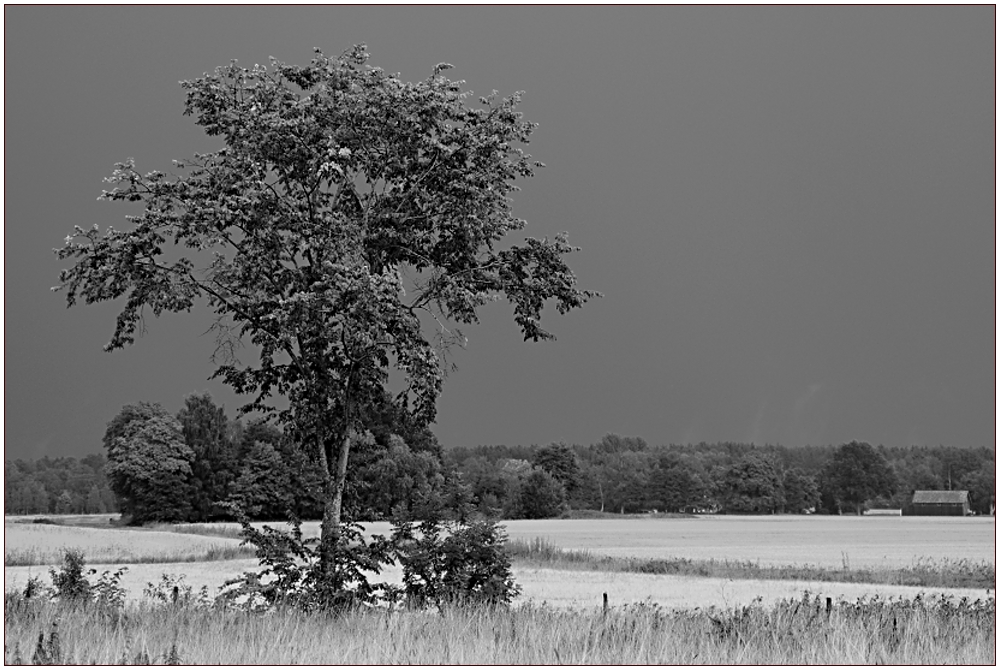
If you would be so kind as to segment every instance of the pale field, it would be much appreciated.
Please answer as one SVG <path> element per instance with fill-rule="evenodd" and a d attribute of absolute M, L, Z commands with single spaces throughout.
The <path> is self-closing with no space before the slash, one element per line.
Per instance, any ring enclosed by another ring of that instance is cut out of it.
<path fill-rule="evenodd" d="M 706 517 L 694 519 L 550 520 L 504 522 L 510 538 L 545 537 L 557 546 L 619 556 L 744 560 L 773 564 L 841 566 L 846 556 L 852 566 L 905 566 L 921 559 L 965 559 L 995 563 L 995 521 L 987 518 L 875 517 Z M 985 589 L 934 589 L 900 586 L 766 580 L 747 580 L 514 567 L 515 576 L 523 591 L 520 601 L 546 602 L 557 607 L 587 607 L 599 604 L 605 592 L 613 605 L 647 600 L 669 607 L 741 606 L 761 597 L 767 602 L 800 596 L 805 591 L 835 598 L 854 599 L 863 596 L 914 596 L 919 593 L 946 593 L 959 597 L 984 598 Z M 119 568 L 124 562 L 102 563 L 99 556 L 128 549 L 137 555 L 189 550 L 217 543 L 238 544 L 239 540 L 156 531 L 5 524 L 5 549 L 44 544 L 57 553 L 62 546 L 79 546 L 85 550 L 90 566 L 100 571 Z M 131 599 L 139 599 L 148 582 L 158 582 L 162 574 L 185 575 L 184 582 L 196 588 L 207 585 L 212 595 L 225 580 L 257 567 L 254 558 L 222 561 L 131 565 L 121 581 Z M 49 579 L 47 567 L 5 567 L 5 588 L 21 588 L 33 574 Z M 401 570 L 391 566 L 375 580 L 401 583 Z M 389 523 L 366 524 L 368 533 L 389 534 Z M 318 521 L 303 525 L 306 537 L 318 534 Z"/>
<path fill-rule="evenodd" d="M 854 516 L 706 516 L 694 518 L 657 518 L 516 520 L 503 522 L 510 539 L 544 538 L 560 548 L 586 550 L 596 554 L 623 557 L 747 561 L 768 565 L 810 565 L 841 568 L 846 562 L 850 568 L 875 567 L 906 567 L 919 560 L 967 560 L 996 563 L 996 526 L 994 517 L 876 517 Z M 389 535 L 392 529 L 388 522 L 365 523 L 367 533 Z M 302 523 L 304 537 L 318 537 L 319 521 Z M 203 524 L 234 531 L 237 524 Z M 268 525 L 285 528 L 281 522 Z"/>
<path fill-rule="evenodd" d="M 667 575 L 647 575 L 631 573 L 523 568 L 515 566 L 513 572 L 523 592 L 516 602 L 546 603 L 561 609 L 600 607 L 604 592 L 609 595 L 609 604 L 614 606 L 646 601 L 670 608 L 717 607 L 735 607 L 749 604 L 759 596 L 767 604 L 786 598 L 799 598 L 805 592 L 835 598 L 854 600 L 860 597 L 913 597 L 919 594 L 948 594 L 955 597 L 984 598 L 988 592 L 983 589 L 931 589 L 919 587 L 776 580 L 737 580 Z M 121 581 L 130 601 L 139 600 L 147 583 L 158 583 L 164 573 L 183 577 L 183 582 L 197 589 L 206 585 L 213 596 L 226 580 L 257 567 L 255 559 L 190 563 L 129 565 Z M 31 576 L 40 576 L 49 584 L 47 568 L 34 566 L 5 568 L 5 588 L 21 589 Z M 400 567 L 389 567 L 371 581 L 401 584 L 402 576 Z M 91 565 L 99 572 L 117 569 L 121 564 Z"/>
<path fill-rule="evenodd" d="M 48 525 L 5 521 L 4 532 L 4 551 L 28 552 L 36 556 L 40 564 L 55 564 L 61 562 L 64 550 L 70 548 L 82 550 L 88 563 L 98 563 L 113 561 L 125 564 L 155 558 L 160 561 L 169 560 L 181 560 L 186 557 L 203 555 L 210 550 L 238 546 L 241 542 L 235 539 L 179 534 L 173 532 Z"/>
<path fill-rule="evenodd" d="M 850 568 L 907 566 L 920 559 L 951 560 L 996 563 L 996 526 L 994 517 L 876 517 L 854 516 L 705 516 L 696 518 L 637 518 L 586 520 L 522 520 L 505 522 L 510 538 L 544 537 L 560 548 L 585 549 L 596 554 L 650 558 L 674 557 L 704 560 L 713 559 L 757 562 L 763 565 L 810 565 L 841 568 L 846 560 Z"/>

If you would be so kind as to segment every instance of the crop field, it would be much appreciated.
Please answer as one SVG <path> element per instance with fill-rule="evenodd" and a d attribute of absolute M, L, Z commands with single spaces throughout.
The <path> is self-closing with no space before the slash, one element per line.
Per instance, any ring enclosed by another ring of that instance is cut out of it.
<path fill-rule="evenodd" d="M 5 520 L 4 536 L 5 566 L 53 565 L 61 562 L 64 548 L 75 548 L 83 551 L 89 563 L 113 563 L 117 564 L 193 562 L 231 558 L 253 554 L 239 546 L 239 540 L 221 537 L 207 537 L 150 530 L 125 530 L 113 528 L 82 527 L 13 522 Z"/>
<path fill-rule="evenodd" d="M 746 606 L 758 598 L 767 604 L 786 598 L 798 598 L 804 593 L 851 600 L 863 597 L 914 597 L 920 594 L 941 594 L 970 599 L 983 598 L 987 593 L 982 589 L 953 589 L 877 584 L 854 584 L 811 581 L 730 579 L 609 572 L 587 570 L 575 571 L 514 565 L 515 579 L 522 588 L 522 594 L 516 601 L 543 603 L 562 609 L 599 606 L 604 592 L 608 593 L 610 602 L 617 605 L 648 602 L 669 608 Z M 163 574 L 173 575 L 197 590 L 206 585 L 211 594 L 228 579 L 257 567 L 255 558 L 224 561 L 209 561 L 197 563 L 132 564 L 120 580 L 131 600 L 139 600 L 146 585 L 159 582 Z M 31 566 L 5 568 L 5 584 L 7 588 L 21 589 L 32 576 L 48 577 L 47 569 Z M 402 576 L 399 567 L 388 567 L 374 580 L 401 584 Z M 114 571 L 122 563 L 88 565 L 100 573 L 106 570 Z"/>
<path fill-rule="evenodd" d="M 646 518 L 625 516 L 621 519 L 561 519 L 504 521 L 509 538 L 527 540 L 540 537 L 563 549 L 585 550 L 595 554 L 644 558 L 680 558 L 705 560 L 752 561 L 767 565 L 812 565 L 824 567 L 877 567 L 909 565 L 918 560 L 961 560 L 995 563 L 996 549 L 995 517 L 875 517 L 853 516 L 705 516 L 694 518 Z M 181 524 L 176 530 L 239 537 L 239 526 L 233 523 Z M 365 523 L 367 533 L 388 535 L 391 531 L 389 522 Z M 305 537 L 314 537 L 319 535 L 319 522 L 306 522 L 301 526 Z M 284 526 L 281 522 L 269 524 L 279 528 Z"/>
<path fill-rule="evenodd" d="M 996 526 L 994 517 L 745 516 L 704 516 L 696 518 L 626 518 L 621 519 L 509 521 L 506 525 L 510 538 L 544 537 L 560 548 L 585 550 L 604 555 L 658 558 L 671 557 L 707 560 L 753 561 L 768 565 L 814 565 L 828 567 L 869 567 L 910 564 L 917 560 L 962 560 L 996 562 Z"/>
<path fill-rule="evenodd" d="M 727 578 L 590 569 L 559 560 L 549 566 L 523 558 L 515 560 L 512 572 L 523 591 L 510 610 L 349 613 L 331 626 L 326 618 L 282 610 L 263 617 L 193 603 L 173 606 L 149 599 L 143 591 L 163 580 L 213 594 L 228 579 L 257 567 L 257 559 L 226 557 L 240 545 L 235 524 L 166 525 L 156 529 L 106 528 L 83 518 L 83 526 L 5 522 L 5 556 L 33 557 L 23 565 L 5 564 L 5 663 L 10 663 L 355 664 L 445 663 L 450 664 L 862 664 L 995 664 L 995 591 L 987 588 L 946 588 L 812 580 Z M 852 561 L 902 564 L 951 558 L 995 562 L 993 519 L 756 518 L 739 518 L 514 521 L 506 524 L 511 539 L 531 541 L 557 555 L 563 550 L 582 550 L 598 557 L 617 556 L 710 558 L 717 561 L 768 560 L 786 564 Z M 117 613 L 22 597 L 32 576 L 50 582 L 47 564 L 58 564 L 62 548 L 82 548 L 89 567 L 100 573 L 127 567 L 118 584 L 125 590 L 124 610 Z M 391 565 L 372 581 L 402 582 L 401 569 Z M 368 533 L 388 533 L 389 524 L 369 524 Z M 946 555 L 936 548 L 950 540 L 956 551 Z M 306 534 L 318 533 L 318 524 L 306 524 Z M 603 595 L 608 594 L 609 609 L 602 613 Z"/>
<path fill-rule="evenodd" d="M 995 524 L 993 519 L 906 517 L 707 517 L 691 519 L 556 520 L 512 521 L 505 523 L 511 539 L 543 538 L 563 549 L 582 549 L 598 555 L 756 561 L 763 563 L 841 567 L 845 561 L 855 568 L 872 564 L 908 565 L 922 560 L 961 559 L 995 563 Z M 212 592 L 227 579 L 256 566 L 256 561 L 240 548 L 236 524 L 184 524 L 159 530 L 58 526 L 5 522 L 5 555 L 32 556 L 36 560 L 5 562 L 5 582 L 8 588 L 25 583 L 32 575 L 48 575 L 45 566 L 58 563 L 64 546 L 82 549 L 90 566 L 100 571 L 129 566 L 121 581 L 131 598 L 138 598 L 148 582 L 158 582 L 162 574 L 184 575 L 184 582 L 196 588 L 207 585 Z M 616 603 L 650 601 L 667 607 L 734 606 L 746 604 L 759 597 L 768 602 L 800 596 L 804 592 L 848 599 L 867 596 L 912 597 L 919 593 L 936 592 L 975 599 L 984 595 L 983 589 L 935 589 L 887 584 L 854 584 L 799 580 L 732 579 L 587 570 L 567 570 L 515 563 L 515 577 L 524 589 L 520 601 L 546 602 L 556 607 L 584 607 L 599 603 L 604 592 Z M 400 583 L 400 569 L 389 566 L 377 580 Z M 369 533 L 389 534 L 389 523 L 367 524 Z M 305 535 L 318 535 L 318 522 L 304 524 Z"/>

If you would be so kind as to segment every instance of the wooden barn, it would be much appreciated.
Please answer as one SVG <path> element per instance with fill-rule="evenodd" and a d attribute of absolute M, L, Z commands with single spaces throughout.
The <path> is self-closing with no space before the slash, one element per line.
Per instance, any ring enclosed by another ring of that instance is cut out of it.
<path fill-rule="evenodd" d="M 915 491 L 908 511 L 909 515 L 924 516 L 965 516 L 970 514 L 969 497 L 969 491 L 962 490 L 960 491 Z"/>

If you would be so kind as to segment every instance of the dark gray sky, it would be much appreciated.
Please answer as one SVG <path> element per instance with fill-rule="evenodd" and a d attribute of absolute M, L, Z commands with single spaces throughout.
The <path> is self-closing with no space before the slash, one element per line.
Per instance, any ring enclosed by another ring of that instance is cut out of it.
<path fill-rule="evenodd" d="M 546 315 L 557 342 L 523 344 L 505 303 L 486 309 L 443 392 L 436 432 L 443 444 L 594 442 L 607 432 L 642 436 L 653 443 L 733 440 L 793 445 L 844 443 L 994 445 L 995 428 L 995 10 L 993 6 L 891 7 L 248 7 L 5 7 L 5 455 L 8 459 L 98 452 L 105 425 L 124 404 L 149 399 L 176 411 L 187 392 L 208 389 L 233 413 L 240 399 L 210 377 L 212 344 L 206 312 L 150 320 L 148 334 L 125 352 L 103 353 L 120 304 L 64 308 L 64 296 L 49 291 L 63 265 L 51 251 L 75 225 L 125 226 L 123 206 L 95 201 L 114 162 L 133 156 L 140 170 L 169 169 L 171 160 L 216 147 L 182 111 L 184 96 L 178 84 L 235 59 L 249 67 L 270 57 L 304 65 L 316 46 L 333 55 L 365 41 L 376 65 L 418 81 L 444 60 L 477 93 L 526 91 L 524 117 L 541 124 L 528 151 L 548 165 L 514 199 L 515 213 L 529 222 L 524 234 L 543 237 L 565 230 L 583 250 L 570 259 L 582 285 L 607 295 L 568 316 Z"/>

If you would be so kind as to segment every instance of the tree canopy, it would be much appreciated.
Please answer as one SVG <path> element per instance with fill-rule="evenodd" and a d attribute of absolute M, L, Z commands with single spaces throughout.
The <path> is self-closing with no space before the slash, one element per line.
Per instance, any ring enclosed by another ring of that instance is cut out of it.
<path fill-rule="evenodd" d="M 118 497 L 122 511 L 138 523 L 150 521 L 186 521 L 192 505 L 191 466 L 195 452 L 185 443 L 181 423 L 158 404 L 140 403 L 125 408 L 110 422 L 104 439 L 109 451 L 107 473 L 113 490 Z"/>
<path fill-rule="evenodd" d="M 825 474 L 828 488 L 837 502 L 855 509 L 859 515 L 865 502 L 879 496 L 890 496 L 895 492 L 897 481 L 896 475 L 884 455 L 867 443 L 853 441 L 839 447 L 826 467 Z"/>
<path fill-rule="evenodd" d="M 309 65 L 300 68 L 272 60 L 269 66 L 240 67 L 235 62 L 182 85 L 187 94 L 185 112 L 225 146 L 175 163 L 176 173 L 139 172 L 131 159 L 116 165 L 103 200 L 142 203 L 143 213 L 130 217 L 131 230 L 76 227 L 56 255 L 76 262 L 59 275 L 69 305 L 124 299 L 107 350 L 132 344 L 144 313 L 187 312 L 203 301 L 214 314 L 219 378 L 253 399 L 241 409 L 276 417 L 291 437 L 311 450 L 324 481 L 323 566 L 327 573 L 340 535 L 341 509 L 352 435 L 364 427 L 366 409 L 383 395 L 392 368 L 400 372 L 405 387 L 397 400 L 417 421 L 433 421 L 444 374 L 444 350 L 463 337 L 445 324 L 476 323 L 480 306 L 506 297 L 526 341 L 553 338 L 541 325 L 542 310 L 551 301 L 560 313 L 581 306 L 596 293 L 580 289 L 563 256 L 573 251 L 565 235 L 508 245 L 504 238 L 526 224 L 512 214 L 510 202 L 516 179 L 530 177 L 538 166 L 522 149 L 536 127 L 517 112 L 520 93 L 504 99 L 494 93 L 469 106 L 470 92 L 440 74 L 451 66 L 440 63 L 426 80 L 411 84 L 370 65 L 363 44 L 333 59 L 318 51 Z M 237 355 L 245 340 L 254 346 L 256 364 L 238 359 Z M 280 409 L 273 397 L 288 401 Z"/>

